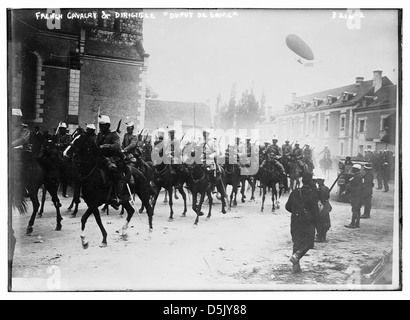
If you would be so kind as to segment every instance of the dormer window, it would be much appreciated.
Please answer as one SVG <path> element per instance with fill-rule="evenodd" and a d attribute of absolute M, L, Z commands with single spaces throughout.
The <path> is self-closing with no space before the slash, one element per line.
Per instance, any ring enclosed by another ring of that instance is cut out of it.
<path fill-rule="evenodd" d="M 339 97 L 334 96 L 330 95 L 328 95 L 327 98 L 327 105 L 331 105 L 337 100 L 338 100 Z"/>
<path fill-rule="evenodd" d="M 345 103 L 347 102 L 357 95 L 357 93 L 349 92 L 345 91 L 342 96 L 343 98 L 343 102 Z"/>
<path fill-rule="evenodd" d="M 316 98 L 315 97 L 313 101 L 314 107 L 318 107 L 323 101 L 323 99 Z"/>

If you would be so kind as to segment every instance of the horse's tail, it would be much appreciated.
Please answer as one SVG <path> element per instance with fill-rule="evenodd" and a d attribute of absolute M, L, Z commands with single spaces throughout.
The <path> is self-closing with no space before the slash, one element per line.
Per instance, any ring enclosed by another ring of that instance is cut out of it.
<path fill-rule="evenodd" d="M 130 167 L 131 169 L 131 173 L 136 183 L 139 182 L 144 186 L 146 187 L 152 197 L 153 196 L 157 194 L 157 193 L 153 188 L 144 174 L 138 169 L 134 167 Z"/>
<path fill-rule="evenodd" d="M 28 211 L 28 204 L 25 198 L 23 197 L 13 197 L 13 199 L 12 204 L 13 208 L 17 209 L 18 211 L 21 215 L 25 215 Z"/>

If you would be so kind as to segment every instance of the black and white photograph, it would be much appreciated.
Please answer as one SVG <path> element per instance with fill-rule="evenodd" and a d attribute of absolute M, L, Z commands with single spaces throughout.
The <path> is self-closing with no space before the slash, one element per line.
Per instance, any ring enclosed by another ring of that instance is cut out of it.
<path fill-rule="evenodd" d="M 402 8 L 217 8 L 114 8 L 7 8 L 7 143 L 8 205 L 8 292 L 178 292 L 377 291 L 400 291 L 402 287 L 402 60 Z"/>

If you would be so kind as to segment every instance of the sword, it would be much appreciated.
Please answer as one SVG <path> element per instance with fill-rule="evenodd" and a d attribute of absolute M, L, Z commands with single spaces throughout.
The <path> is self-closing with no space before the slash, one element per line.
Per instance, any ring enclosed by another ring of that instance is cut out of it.
<path fill-rule="evenodd" d="M 137 210 L 137 208 L 135 206 L 135 200 L 134 202 L 133 198 L 129 184 L 127 182 L 126 186 L 130 196 L 130 201 L 132 205 L 137 212 L 138 213 L 138 217 L 139 217 L 142 223 L 143 223 L 143 221 L 140 215 L 139 210 Z"/>

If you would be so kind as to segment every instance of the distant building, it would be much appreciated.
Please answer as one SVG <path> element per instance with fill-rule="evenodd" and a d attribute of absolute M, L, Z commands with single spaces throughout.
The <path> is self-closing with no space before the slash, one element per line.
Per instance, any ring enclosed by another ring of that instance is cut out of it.
<path fill-rule="evenodd" d="M 318 151 L 323 149 L 324 145 L 328 145 L 333 155 L 339 156 L 356 155 L 361 152 L 364 156 L 365 150 L 395 150 L 395 122 L 397 106 L 397 87 L 386 77 L 382 77 L 382 71 L 374 71 L 373 80 L 365 81 L 363 77 L 357 77 L 355 83 L 342 87 L 300 97 L 293 94 L 291 103 L 285 106 L 285 110 L 273 115 L 270 120 L 259 125 L 261 139 L 271 139 L 275 134 L 282 144 L 288 138 L 291 143 L 297 141 L 303 146 L 307 142 Z"/>
<path fill-rule="evenodd" d="M 32 9 L 9 10 L 8 43 L 8 54 L 9 108 L 22 108 L 24 121 L 30 125 L 36 125 L 49 130 L 57 127 L 59 121 L 66 121 L 72 129 L 90 122 L 96 123 L 98 110 L 110 116 L 115 129 L 119 120 L 129 116 L 138 126 L 143 126 L 145 117 L 145 99 L 147 63 L 148 56 L 143 47 L 143 21 L 140 9 L 131 10 L 137 14 L 129 18 L 117 17 L 114 12 L 123 13 L 124 9 L 61 9 L 62 18 L 54 29 L 49 24 L 49 20 L 36 19 L 36 12 L 46 12 L 46 10 Z M 69 19 L 68 15 L 93 14 L 90 19 Z M 103 19 L 103 11 L 110 16 Z"/>
<path fill-rule="evenodd" d="M 206 104 L 202 103 L 187 102 L 167 101 L 150 99 L 146 99 L 144 127 L 153 131 L 158 128 L 165 128 L 176 125 L 183 133 L 194 128 L 201 130 L 206 127 L 212 127 L 213 125 L 210 106 Z"/>

